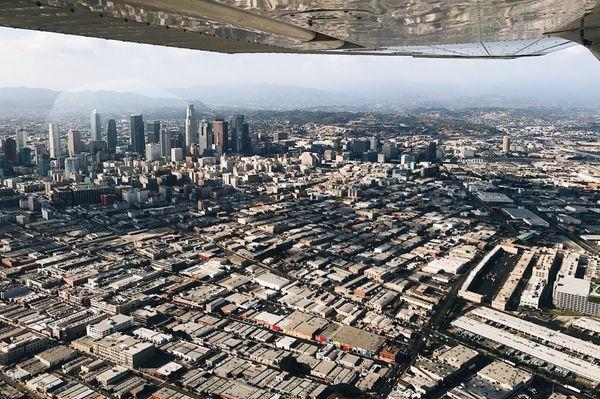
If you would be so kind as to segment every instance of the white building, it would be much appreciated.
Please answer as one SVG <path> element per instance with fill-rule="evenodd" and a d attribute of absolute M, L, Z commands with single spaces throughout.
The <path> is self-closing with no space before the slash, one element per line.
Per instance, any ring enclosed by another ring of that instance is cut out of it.
<path fill-rule="evenodd" d="M 171 151 L 171 160 L 177 162 L 182 161 L 183 159 L 183 149 L 181 148 L 172 148 Z"/>
<path fill-rule="evenodd" d="M 49 123 L 48 140 L 48 144 L 50 157 L 55 159 L 61 156 L 61 144 L 60 133 L 58 125 L 54 123 Z"/>
<path fill-rule="evenodd" d="M 564 256 L 563 262 L 559 271 L 554 285 L 553 296 L 553 304 L 558 308 L 571 310 L 577 312 L 600 316 L 600 283 L 597 282 L 600 274 L 598 266 L 600 262 L 598 258 L 591 255 L 587 257 L 587 267 L 583 276 L 577 276 L 577 270 L 580 265 L 581 256 L 575 252 Z"/>
<path fill-rule="evenodd" d="M 154 143 L 150 143 L 146 144 L 146 159 L 151 162 L 153 161 L 157 161 L 161 159 L 161 148 L 160 144 Z"/>
<path fill-rule="evenodd" d="M 91 117 L 91 141 L 102 141 L 101 119 L 96 109 L 95 108 L 92 112 Z"/>
<path fill-rule="evenodd" d="M 280 290 L 290 284 L 290 282 L 288 279 L 281 277 L 269 272 L 267 272 L 253 278 L 253 282 L 254 282 L 264 287 L 276 290 Z"/>
<path fill-rule="evenodd" d="M 28 136 L 26 131 L 21 129 L 17 132 L 16 139 L 17 151 L 27 146 L 27 142 Z"/>
<path fill-rule="evenodd" d="M 197 119 L 195 114 L 194 105 L 190 104 L 187 108 L 186 112 L 185 125 L 185 137 L 186 155 L 190 153 L 191 145 L 197 143 L 198 137 L 198 126 Z"/>
<path fill-rule="evenodd" d="M 120 314 L 117 314 L 107 319 L 105 319 L 97 323 L 88 325 L 87 328 L 87 335 L 95 339 L 100 339 L 111 334 L 115 332 L 122 331 L 132 327 L 133 325 L 133 319 L 132 317 Z"/>

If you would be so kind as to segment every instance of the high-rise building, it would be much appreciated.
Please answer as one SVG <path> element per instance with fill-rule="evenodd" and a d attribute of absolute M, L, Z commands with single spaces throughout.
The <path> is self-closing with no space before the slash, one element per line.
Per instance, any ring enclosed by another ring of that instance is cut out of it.
<path fill-rule="evenodd" d="M 171 160 L 174 161 L 179 161 L 183 160 L 183 149 L 178 147 L 171 149 Z"/>
<path fill-rule="evenodd" d="M 27 142 L 28 136 L 26 131 L 21 129 L 17 132 L 16 139 L 17 150 L 19 150 L 27 146 Z"/>
<path fill-rule="evenodd" d="M 72 157 L 80 153 L 83 147 L 81 139 L 81 135 L 79 131 L 70 130 L 67 134 L 67 147 L 69 156 Z"/>
<path fill-rule="evenodd" d="M 503 144 L 502 149 L 504 154 L 509 154 L 510 152 L 510 138 L 508 135 L 504 135 L 503 138 Z"/>
<path fill-rule="evenodd" d="M 80 166 L 79 165 L 79 159 L 80 158 L 71 156 L 65 159 L 64 172 L 65 177 L 69 177 L 75 175 L 78 171 Z"/>
<path fill-rule="evenodd" d="M 171 148 L 185 148 L 185 138 L 180 129 L 176 128 L 177 129 L 172 129 L 170 130 L 171 142 Z"/>
<path fill-rule="evenodd" d="M 193 104 L 189 104 L 186 111 L 185 128 L 185 142 L 186 154 L 189 154 L 190 150 L 192 144 L 197 143 L 198 133 L 198 126 L 195 113 L 194 106 Z"/>
<path fill-rule="evenodd" d="M 130 140 L 130 151 L 137 153 L 144 156 L 145 150 L 145 143 L 144 126 L 143 119 L 142 115 L 130 115 L 130 129 L 131 133 Z"/>
<path fill-rule="evenodd" d="M 117 142 L 117 132 L 116 121 L 113 119 L 109 119 L 107 123 L 107 146 L 108 150 L 111 154 L 116 152 Z"/>
<path fill-rule="evenodd" d="M 356 154 L 361 154 L 367 151 L 370 147 L 370 142 L 366 140 L 353 139 L 351 143 L 352 148 L 352 152 Z"/>
<path fill-rule="evenodd" d="M 27 147 L 23 147 L 18 150 L 18 161 L 20 166 L 30 166 L 32 162 L 31 161 L 31 148 Z"/>
<path fill-rule="evenodd" d="M 159 143 L 160 135 L 161 125 L 160 121 L 155 120 L 155 121 L 148 122 L 146 125 L 147 143 Z"/>
<path fill-rule="evenodd" d="M 147 144 L 146 145 L 146 151 L 145 155 L 147 160 L 150 161 L 157 161 L 161 159 L 161 147 L 159 144 L 155 143 L 149 143 Z"/>
<path fill-rule="evenodd" d="M 212 148 L 213 140 L 213 134 L 212 127 L 211 123 L 206 120 L 202 120 L 199 125 L 199 149 L 200 155 L 206 155 L 208 151 Z"/>
<path fill-rule="evenodd" d="M 377 151 L 378 151 L 379 147 L 379 140 L 376 135 L 370 138 L 370 150 Z"/>
<path fill-rule="evenodd" d="M 251 152 L 251 142 L 249 124 L 245 122 L 242 126 L 242 145 L 240 153 L 247 154 Z"/>
<path fill-rule="evenodd" d="M 228 123 L 222 119 L 216 119 L 213 123 L 213 141 L 216 148 L 218 152 L 223 153 L 227 153 L 229 148 L 228 127 Z"/>
<path fill-rule="evenodd" d="M 58 125 L 54 123 L 50 123 L 49 126 L 48 139 L 48 143 L 49 153 L 50 157 L 56 159 L 62 155 L 61 150 L 61 142 L 59 129 Z"/>
<path fill-rule="evenodd" d="M 230 133 L 230 142 L 231 150 L 236 153 L 241 153 L 243 144 L 243 135 L 244 115 L 234 115 L 230 117 L 229 125 Z"/>
<path fill-rule="evenodd" d="M 11 167 L 12 166 L 17 166 L 18 162 L 17 144 L 13 137 L 8 137 L 3 140 L 2 147 L 5 157 L 5 162 L 9 163 Z"/>
<path fill-rule="evenodd" d="M 386 162 L 387 161 L 392 160 L 397 158 L 397 149 L 396 145 L 390 142 L 385 142 L 382 147 L 382 151 L 385 157 Z"/>
<path fill-rule="evenodd" d="M 102 141 L 101 120 L 100 115 L 95 108 L 92 112 L 91 117 L 91 141 Z"/>
<path fill-rule="evenodd" d="M 50 158 L 48 154 L 44 153 L 37 153 L 36 155 L 37 173 L 41 175 L 42 176 L 47 176 L 50 170 Z"/>
<path fill-rule="evenodd" d="M 159 145 L 160 143 L 161 155 L 163 157 L 169 157 L 171 153 L 171 136 L 170 132 L 165 129 L 164 129 L 160 132 Z"/>
<path fill-rule="evenodd" d="M 435 161 L 437 158 L 437 144 L 434 140 L 428 144 L 426 155 L 426 160 L 429 161 Z"/>

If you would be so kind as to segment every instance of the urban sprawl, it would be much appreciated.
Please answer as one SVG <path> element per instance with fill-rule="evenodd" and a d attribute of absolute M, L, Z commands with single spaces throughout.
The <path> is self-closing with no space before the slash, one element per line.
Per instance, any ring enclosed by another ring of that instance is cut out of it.
<path fill-rule="evenodd" d="M 596 120 L 579 115 L 497 110 L 421 110 L 396 114 L 313 112 L 253 112 L 230 116 L 197 110 L 191 104 L 181 116 L 152 120 L 141 115 L 105 117 L 95 110 L 90 115 L 5 119 L 0 120 L 0 398 L 85 398 L 222 399 L 309 398 L 589 399 L 600 397 L 600 145 Z"/>

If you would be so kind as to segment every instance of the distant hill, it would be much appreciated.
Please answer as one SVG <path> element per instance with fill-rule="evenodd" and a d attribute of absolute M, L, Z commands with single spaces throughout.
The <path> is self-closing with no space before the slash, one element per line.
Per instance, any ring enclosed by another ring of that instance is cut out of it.
<path fill-rule="evenodd" d="M 323 90 L 298 86 L 257 83 L 241 83 L 226 85 L 198 85 L 185 88 L 170 88 L 168 91 L 182 98 L 192 98 L 215 107 L 234 107 L 252 109 L 265 109 L 284 110 L 338 106 L 357 106 L 365 103 L 365 99 L 345 94 L 335 93 Z"/>
<path fill-rule="evenodd" d="M 173 109 L 184 109 L 190 101 L 174 98 L 155 98 L 133 93 L 110 91 L 95 91 L 63 92 L 37 88 L 16 87 L 0 88 L 0 114 L 32 112 L 63 114 L 87 112 L 95 108 L 107 113 L 123 113 L 144 112 Z M 198 101 L 192 101 L 199 112 L 209 109 L 206 105 Z"/>
<path fill-rule="evenodd" d="M 102 90 L 94 91 L 63 92 L 38 88 L 16 87 L 0 88 L 0 116 L 22 115 L 30 113 L 38 114 L 86 114 L 95 108 L 104 114 L 126 115 L 132 113 L 154 114 L 158 117 L 183 117 L 186 105 L 193 103 L 199 113 L 263 110 L 274 110 L 278 111 L 301 110 L 349 111 L 356 112 L 367 111 L 394 112 L 400 109 L 425 107 L 462 108 L 486 108 L 490 107 L 509 108 L 552 107 L 565 105 L 549 98 L 544 100 L 517 96 L 470 96 L 458 92 L 456 96 L 442 96 L 408 85 L 397 87 L 390 86 L 385 89 L 348 86 L 349 93 L 336 92 L 299 86 L 256 83 L 236 83 L 225 85 L 198 85 L 182 88 L 172 88 L 165 91 L 171 96 L 158 98 L 135 93 Z"/>

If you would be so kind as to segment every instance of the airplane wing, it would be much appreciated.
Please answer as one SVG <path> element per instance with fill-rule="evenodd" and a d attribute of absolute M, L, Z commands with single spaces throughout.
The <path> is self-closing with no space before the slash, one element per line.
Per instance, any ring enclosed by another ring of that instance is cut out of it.
<path fill-rule="evenodd" d="M 512 58 L 538 56 L 579 43 L 587 47 L 598 57 L 600 46 L 600 0 L 118 0 L 0 0 L 0 26 L 20 28 L 175 47 L 229 53 L 321 53 L 453 58 Z"/>

